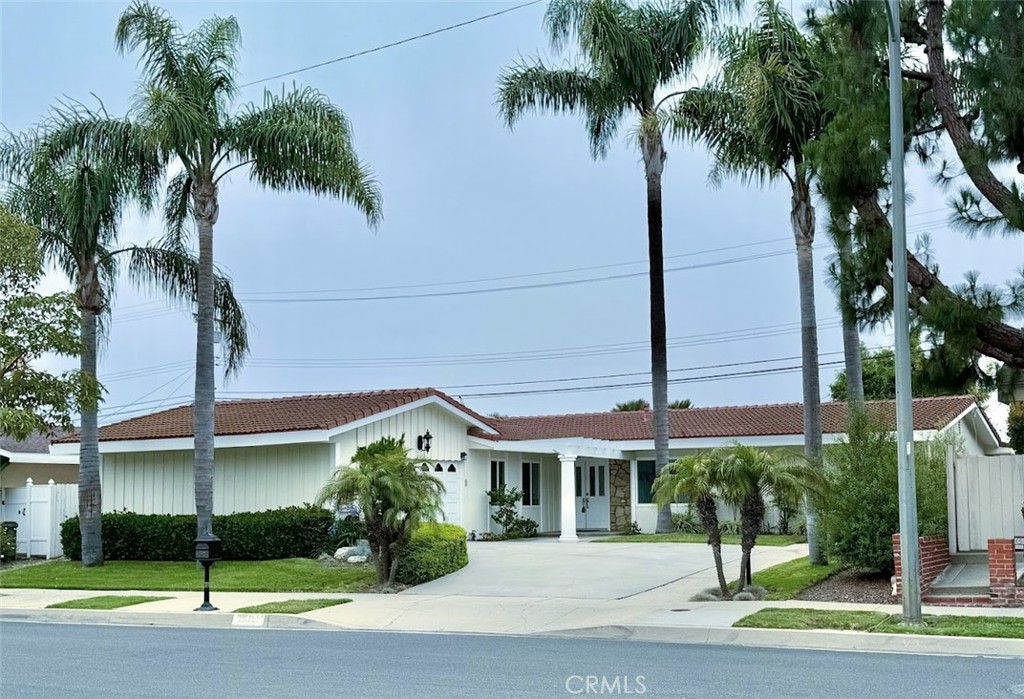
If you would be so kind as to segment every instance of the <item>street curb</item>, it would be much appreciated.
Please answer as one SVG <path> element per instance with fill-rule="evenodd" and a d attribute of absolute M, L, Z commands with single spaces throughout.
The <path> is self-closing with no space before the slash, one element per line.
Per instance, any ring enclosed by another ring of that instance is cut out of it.
<path fill-rule="evenodd" d="M 237 614 L 230 612 L 129 612 L 114 610 L 23 609 L 3 608 L 0 612 L 0 621 L 15 621 L 45 623 L 89 624 L 196 628 L 288 629 L 293 630 L 340 630 L 344 628 L 324 622 L 290 614 Z"/>
<path fill-rule="evenodd" d="M 725 627 L 688 627 L 612 625 L 608 626 L 586 627 L 543 632 L 537 635 L 564 637 L 707 645 L 735 645 L 760 647 L 847 651 L 1024 658 L 1024 641 L 1013 639 L 984 638 L 872 633 L 852 631 L 753 629 Z"/>

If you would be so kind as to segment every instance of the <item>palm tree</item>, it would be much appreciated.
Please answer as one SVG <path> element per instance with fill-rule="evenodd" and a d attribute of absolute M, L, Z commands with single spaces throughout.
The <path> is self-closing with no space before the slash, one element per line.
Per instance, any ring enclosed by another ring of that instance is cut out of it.
<path fill-rule="evenodd" d="M 673 401 L 668 404 L 668 408 L 671 410 L 676 410 L 689 409 L 693 407 L 692 399 L 680 399 Z"/>
<path fill-rule="evenodd" d="M 672 133 L 707 145 L 716 159 L 710 178 L 717 184 L 726 175 L 763 184 L 783 179 L 792 187 L 790 219 L 796 245 L 800 301 L 804 414 L 805 455 L 812 464 L 821 464 L 821 412 L 812 248 L 815 234 L 815 212 L 811 201 L 810 172 L 804 150 L 821 132 L 827 116 L 815 87 L 819 84 L 812 49 L 788 13 L 781 9 L 775 0 L 759 0 L 754 27 L 724 30 L 714 43 L 724 66 L 721 75 L 705 86 L 692 89 L 673 105 Z M 808 502 L 807 523 L 811 562 L 821 564 L 825 558 L 818 538 L 816 508 Z"/>
<path fill-rule="evenodd" d="M 718 476 L 717 484 L 723 500 L 728 504 L 738 508 L 740 513 L 742 554 L 738 590 L 742 590 L 750 580 L 751 553 L 765 517 L 766 497 L 778 502 L 791 502 L 805 495 L 815 499 L 822 493 L 824 481 L 820 471 L 809 466 L 802 456 L 781 450 L 766 450 L 734 443 L 712 451 L 707 457 Z"/>
<path fill-rule="evenodd" d="M 238 87 L 236 66 L 241 33 L 235 17 L 212 17 L 188 33 L 166 12 L 142 0 L 135 0 L 119 19 L 115 35 L 117 47 L 124 54 L 139 50 L 142 78 L 129 119 L 95 118 L 83 126 L 68 143 L 95 143 L 104 150 L 125 150 L 128 133 L 141 132 L 143 147 L 158 154 L 163 164 L 175 159 L 183 168 L 169 183 L 164 213 L 169 236 L 184 247 L 189 222 L 195 222 L 199 259 L 194 420 L 197 529 L 200 534 L 212 533 L 214 426 L 214 315 L 216 288 L 214 281 L 213 233 L 219 214 L 219 188 L 229 173 L 244 169 L 254 185 L 278 191 L 300 191 L 347 200 L 363 213 L 372 226 L 381 218 L 381 192 L 372 174 L 356 155 L 349 120 L 325 95 L 305 87 L 274 94 L 266 91 L 262 105 L 250 104 L 235 112 L 230 108 Z"/>
<path fill-rule="evenodd" d="M 498 103 L 502 117 L 510 129 L 527 111 L 571 112 L 584 116 L 593 158 L 604 158 L 627 112 L 637 118 L 637 144 L 642 154 L 647 190 L 653 423 L 657 474 L 668 464 L 667 359 L 662 227 L 662 177 L 666 156 L 660 115 L 663 105 L 676 94 L 657 95 L 690 75 L 710 25 L 717 19 L 719 0 L 670 0 L 632 5 L 624 0 L 552 0 L 545 14 L 546 30 L 555 51 L 563 50 L 574 40 L 583 63 L 577 67 L 551 68 L 538 59 L 513 65 L 499 77 Z M 667 506 L 658 509 L 657 532 L 671 531 L 671 514 Z"/>
<path fill-rule="evenodd" d="M 317 504 L 333 503 L 335 506 L 358 502 L 367 530 L 367 535 L 377 572 L 379 585 L 387 589 L 393 585 L 403 549 L 421 523 L 442 513 L 442 495 L 445 489 L 442 483 L 428 472 L 421 472 L 409 457 L 402 438 L 385 437 L 357 450 L 352 464 L 339 468 L 332 479 L 325 484 L 318 495 Z"/>
<path fill-rule="evenodd" d="M 134 203 L 146 212 L 156 204 L 162 180 L 157 160 L 98 156 L 85 150 L 68 151 L 58 157 L 49 146 L 49 140 L 62 138 L 61 129 L 78 129 L 72 113 L 58 114 L 56 128 L 10 137 L 0 148 L 0 174 L 8 182 L 4 203 L 37 229 L 45 260 L 64 273 L 75 287 L 74 295 L 80 314 L 80 373 L 95 383 L 101 319 L 111 311 L 109 302 L 119 270 L 125 265 L 130 279 L 136 286 L 156 286 L 172 300 L 195 300 L 198 261 L 183 249 L 130 245 L 116 249 L 118 230 L 125 210 Z M 98 436 L 98 400 L 82 403 L 78 490 L 83 567 L 103 564 Z M 229 348 L 228 369 L 235 369 L 247 346 L 246 322 L 227 279 L 216 275 L 217 304 Z"/>
<path fill-rule="evenodd" d="M 636 412 L 650 410 L 650 403 L 645 399 L 639 398 L 617 403 L 611 412 Z"/>
<path fill-rule="evenodd" d="M 728 599 L 731 595 L 725 576 L 721 549 L 722 541 L 715 497 L 721 479 L 718 462 L 710 458 L 710 451 L 685 457 L 670 464 L 656 477 L 652 487 L 652 494 L 656 503 L 661 507 L 670 507 L 673 502 L 688 501 L 695 504 L 700 522 L 708 536 L 708 543 L 712 549 L 722 599 Z"/>

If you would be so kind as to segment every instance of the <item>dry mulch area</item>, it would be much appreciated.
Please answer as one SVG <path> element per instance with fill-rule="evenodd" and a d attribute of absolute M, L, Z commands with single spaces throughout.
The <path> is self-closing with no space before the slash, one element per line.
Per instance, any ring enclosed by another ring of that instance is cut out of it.
<path fill-rule="evenodd" d="M 794 599 L 815 601 L 883 604 L 899 603 L 899 599 L 892 596 L 890 579 L 886 576 L 854 570 L 846 570 L 838 573 L 796 595 Z"/>

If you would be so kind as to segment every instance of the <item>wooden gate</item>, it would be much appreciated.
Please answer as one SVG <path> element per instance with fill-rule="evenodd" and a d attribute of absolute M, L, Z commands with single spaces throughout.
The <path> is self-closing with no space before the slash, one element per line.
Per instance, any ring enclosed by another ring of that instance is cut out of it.
<path fill-rule="evenodd" d="M 987 551 L 987 539 L 1024 536 L 1024 519 L 1020 510 L 1024 504 L 1024 455 L 978 456 L 955 456 L 951 454 L 947 457 L 947 483 L 949 507 L 949 536 L 951 552 Z"/>

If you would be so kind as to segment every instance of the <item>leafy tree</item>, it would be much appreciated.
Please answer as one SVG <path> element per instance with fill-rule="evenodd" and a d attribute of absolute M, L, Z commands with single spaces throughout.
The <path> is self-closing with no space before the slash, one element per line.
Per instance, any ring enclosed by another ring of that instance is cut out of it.
<path fill-rule="evenodd" d="M 645 399 L 640 398 L 618 403 L 617 403 L 611 412 L 632 412 L 650 410 L 650 403 Z"/>
<path fill-rule="evenodd" d="M 742 555 L 738 590 L 742 591 L 749 580 L 751 553 L 765 517 L 767 497 L 777 502 L 788 503 L 804 498 L 816 502 L 825 490 L 823 477 L 820 471 L 798 455 L 780 450 L 766 450 L 734 443 L 714 450 L 707 457 L 718 475 L 718 489 L 723 500 L 739 509 Z"/>
<path fill-rule="evenodd" d="M 73 296 L 66 293 L 42 296 L 34 289 L 43 271 L 38 230 L 26 224 L 4 207 L 0 207 L 0 327 L 4 329 L 0 334 L 0 433 L 22 440 L 37 431 L 50 432 L 54 427 L 69 431 L 73 428 L 73 416 L 80 406 L 96 400 L 100 389 L 94 378 L 76 371 L 53 375 L 32 365 L 45 355 L 76 356 L 82 352 L 78 320 Z"/>
<path fill-rule="evenodd" d="M 919 51 L 908 52 L 904 65 L 906 147 L 927 162 L 937 164 L 937 176 L 946 186 L 969 180 L 952 202 L 951 224 L 967 231 L 1020 236 L 1023 206 L 1018 184 L 1004 181 L 994 174 L 1002 164 L 1022 161 L 1019 145 L 1024 128 L 1024 100 L 1018 79 L 1024 3 L 956 0 L 949 4 L 930 0 L 904 4 L 901 28 L 905 42 L 926 49 L 924 63 L 913 58 Z M 865 0 L 833 1 L 823 16 L 812 16 L 810 24 L 818 46 L 823 84 L 821 91 L 834 115 L 812 156 L 827 198 L 854 209 L 858 218 L 854 227 L 858 318 L 867 323 L 883 322 L 891 312 L 891 230 L 884 207 L 888 177 L 888 102 L 885 10 L 882 4 Z M 928 329 L 932 344 L 942 345 L 952 367 L 967 365 L 977 353 L 992 357 L 1011 368 L 1024 369 L 1024 331 L 1006 322 L 1024 314 L 1024 274 L 1002 286 L 981 283 L 976 272 L 968 274 L 965 283 L 950 286 L 942 281 L 938 267 L 922 251 L 908 253 L 907 263 L 912 310 Z M 950 163 L 939 158 L 946 134 L 960 163 Z M 946 56 L 945 44 L 954 47 L 953 59 Z"/>
<path fill-rule="evenodd" d="M 1008 420 L 1009 446 L 1018 454 L 1024 454 L 1024 401 L 1011 402 Z"/>
<path fill-rule="evenodd" d="M 790 220 L 796 245 L 801 317 L 805 455 L 811 464 L 819 463 L 822 443 L 817 328 L 814 291 L 813 246 L 816 225 L 811 193 L 812 172 L 805 151 L 826 125 L 828 116 L 817 90 L 819 72 L 811 42 L 801 33 L 790 15 L 773 0 L 759 0 L 753 27 L 727 29 L 715 41 L 716 52 L 723 64 L 722 73 L 708 84 L 688 91 L 673 107 L 672 124 L 675 135 L 707 145 L 715 159 L 711 182 L 720 182 L 725 176 L 735 176 L 747 182 L 768 183 L 784 179 L 791 188 Z M 820 563 L 824 559 L 816 528 L 816 512 L 811 504 L 806 511 L 811 562 Z"/>
<path fill-rule="evenodd" d="M 682 501 L 692 502 L 696 508 L 701 525 L 708 538 L 708 543 L 712 550 L 722 599 L 729 599 L 731 594 L 725 575 L 721 549 L 722 543 L 722 534 L 717 512 L 716 493 L 721 481 L 720 465 L 707 451 L 676 460 L 670 464 L 656 477 L 652 487 L 652 494 L 655 501 L 660 507 L 670 507 L 672 503 Z"/>
<path fill-rule="evenodd" d="M 545 13 L 545 28 L 555 51 L 567 50 L 574 42 L 580 62 L 577 66 L 551 68 L 538 59 L 521 62 L 506 70 L 499 78 L 498 102 L 502 118 L 511 129 L 524 114 L 532 111 L 579 114 L 584 118 L 593 158 L 604 158 L 627 113 L 636 118 L 636 138 L 642 157 L 647 188 L 647 213 L 649 260 L 652 394 L 656 471 L 660 473 L 668 462 L 668 384 L 662 227 L 662 178 L 666 157 L 661 109 L 675 92 L 659 98 L 658 94 L 690 76 L 709 29 L 717 19 L 719 2 L 712 0 L 643 2 L 635 6 L 623 0 L 552 0 Z M 658 509 L 657 532 L 671 531 L 671 515 L 668 506 Z"/>
<path fill-rule="evenodd" d="M 875 416 L 868 411 L 856 411 L 850 422 L 848 434 L 841 443 L 828 447 L 826 455 L 828 492 L 821 519 L 828 537 L 830 555 L 848 565 L 892 574 L 893 570 L 892 534 L 899 531 L 899 510 L 897 448 L 895 436 L 890 430 L 879 425 Z M 959 448 L 952 435 L 915 446 L 915 461 L 919 531 L 921 535 L 945 534 L 947 530 L 946 447 Z"/>
<path fill-rule="evenodd" d="M 445 489 L 439 480 L 427 472 L 421 472 L 415 462 L 409 458 L 403 438 L 386 437 L 356 450 L 352 464 L 339 468 L 332 479 L 322 487 L 316 504 L 332 503 L 336 506 L 357 501 L 364 520 L 380 586 L 390 588 L 393 584 L 403 550 L 420 524 L 442 513 L 442 495 Z"/>
<path fill-rule="evenodd" d="M 911 333 L 911 346 L 912 389 L 915 397 L 973 394 L 981 401 L 995 388 L 995 376 L 981 368 L 973 357 L 967 365 L 953 366 L 945 364 L 949 359 L 940 346 L 927 352 L 922 348 L 918 333 Z M 873 351 L 862 348 L 863 358 L 863 400 L 895 400 L 895 355 L 893 350 L 885 348 Z M 840 371 L 830 386 L 831 400 L 844 401 L 849 399 L 847 375 L 845 371 Z"/>
<path fill-rule="evenodd" d="M 102 152 L 134 152 L 136 143 L 146 158 L 155 152 L 162 167 L 175 159 L 183 169 L 169 181 L 164 211 L 170 241 L 185 249 L 193 222 L 198 235 L 197 342 L 194 414 L 195 455 L 194 466 L 198 533 L 212 532 L 214 425 L 214 322 L 217 289 L 214 276 L 213 231 L 219 216 L 219 189 L 225 177 L 239 169 L 247 172 L 252 184 L 277 191 L 300 191 L 347 200 L 375 226 L 381 215 L 381 193 L 371 173 L 355 154 L 349 120 L 323 94 L 305 87 L 276 94 L 266 91 L 262 105 L 248 104 L 238 111 L 230 109 L 238 88 L 237 65 L 240 31 L 235 17 L 211 17 L 188 33 L 166 12 L 142 0 L 135 0 L 119 18 L 115 35 L 117 47 L 124 54 L 139 51 L 142 76 L 129 119 L 95 115 L 53 146 L 59 149 L 69 144 L 94 146 Z M 234 366 L 240 357 L 230 358 Z"/>

